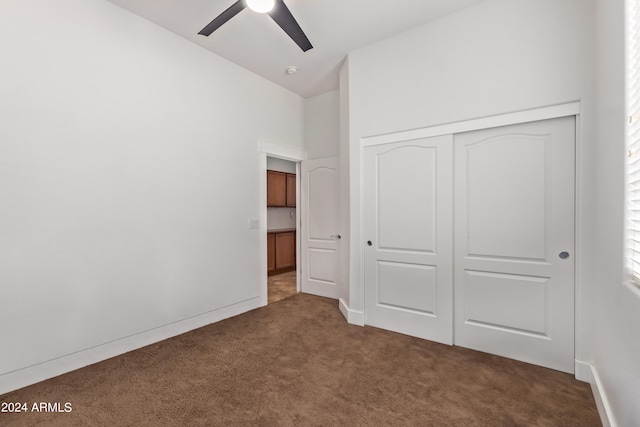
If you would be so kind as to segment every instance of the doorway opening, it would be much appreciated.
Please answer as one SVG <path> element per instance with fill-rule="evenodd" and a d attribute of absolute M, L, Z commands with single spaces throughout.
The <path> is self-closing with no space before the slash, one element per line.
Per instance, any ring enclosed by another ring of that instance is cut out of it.
<path fill-rule="evenodd" d="M 297 211 L 298 197 L 298 162 L 267 156 L 266 161 L 266 185 L 267 191 L 266 204 L 267 216 L 266 220 L 267 246 L 267 303 L 270 304 L 297 294 L 300 289 L 297 278 L 298 265 L 297 248 L 298 220 L 299 216 Z"/>

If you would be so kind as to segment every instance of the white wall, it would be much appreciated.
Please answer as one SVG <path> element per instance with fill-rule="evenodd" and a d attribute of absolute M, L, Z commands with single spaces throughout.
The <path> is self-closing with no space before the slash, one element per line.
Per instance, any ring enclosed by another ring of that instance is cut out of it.
<path fill-rule="evenodd" d="M 339 156 L 340 126 L 340 92 L 336 90 L 305 99 L 305 145 L 309 159 L 315 159 Z"/>
<path fill-rule="evenodd" d="M 350 279 L 353 263 L 359 262 L 350 255 L 354 252 L 353 245 L 357 245 L 358 240 L 351 240 L 355 230 L 351 230 L 350 224 L 354 222 L 352 218 L 350 191 L 351 186 L 356 184 L 352 181 L 350 163 L 350 111 L 349 58 L 346 58 L 341 68 L 339 77 L 340 87 L 339 107 L 340 113 L 339 142 L 340 164 L 340 225 L 342 237 L 340 241 L 340 281 L 339 285 L 340 309 L 349 322 L 364 325 L 364 319 L 361 314 L 358 319 L 354 319 L 354 312 L 350 310 L 350 290 L 358 288 L 350 285 Z"/>
<path fill-rule="evenodd" d="M 351 53 L 348 59 L 350 188 L 351 230 L 351 260 L 349 309 L 359 312 L 363 309 L 361 262 L 362 257 L 361 236 L 360 138 L 524 110 L 579 100 L 581 104 L 578 156 L 579 239 L 577 248 L 578 268 L 578 311 L 577 357 L 581 360 L 590 360 L 589 329 L 593 270 L 591 266 L 595 201 L 591 190 L 595 181 L 591 170 L 594 162 L 593 135 L 594 2 L 590 0 L 488 0 L 473 7 Z"/>
<path fill-rule="evenodd" d="M 593 2 L 588 0 L 526 0 L 515 2 L 507 0 L 488 0 L 468 9 L 354 52 L 350 54 L 350 66 L 352 101 L 352 124 L 357 123 L 359 129 L 353 129 L 359 136 L 369 136 L 522 110 L 582 99 L 590 90 L 592 59 Z"/>
<path fill-rule="evenodd" d="M 267 231 L 286 229 L 296 229 L 296 209 L 294 208 L 271 207 L 267 209 Z"/>
<path fill-rule="evenodd" d="M 272 157 L 267 157 L 267 169 L 277 171 L 288 173 L 296 174 L 296 163 L 291 161 L 286 160 Z"/>
<path fill-rule="evenodd" d="M 609 405 L 609 416 L 619 426 L 640 425 L 640 365 L 637 358 L 640 353 L 640 290 L 627 284 L 623 271 L 625 260 L 623 251 L 624 241 L 624 173 L 626 153 L 624 139 L 626 123 L 624 105 L 624 0 L 597 0 L 597 100 L 597 185 L 595 189 L 597 201 L 594 207 L 597 217 L 597 238 L 595 268 L 597 273 L 596 290 L 596 316 L 593 323 L 594 347 L 593 361 L 596 372 L 601 382 L 601 392 Z"/>
<path fill-rule="evenodd" d="M 273 84 L 103 0 L 8 0 L 0 2 L 2 67 L 0 73 L 0 197 L 0 343 L 0 393 L 46 374 L 20 375 L 44 362 L 51 374 L 78 367 L 63 357 L 127 337 L 128 347 L 137 347 L 136 334 L 239 305 L 245 310 L 257 304 L 259 292 L 259 231 L 248 229 L 248 218 L 258 218 L 258 138 L 265 138 L 303 149 L 304 99 Z"/>

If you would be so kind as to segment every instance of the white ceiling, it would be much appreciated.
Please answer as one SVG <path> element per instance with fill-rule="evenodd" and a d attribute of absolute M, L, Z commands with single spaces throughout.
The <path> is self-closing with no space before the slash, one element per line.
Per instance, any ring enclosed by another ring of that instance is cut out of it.
<path fill-rule="evenodd" d="M 442 17 L 478 3 L 483 0 L 284 0 L 286 4 L 315 48 L 304 53 L 269 16 L 256 13 L 247 8 L 234 17 L 208 37 L 196 34 L 207 24 L 237 0 L 110 0 L 110 1 L 215 53 L 304 97 L 310 97 L 338 88 L 338 73 L 343 60 L 349 52 L 372 43 Z M 285 70 L 292 65 L 299 67 L 296 74 L 288 75 Z"/>

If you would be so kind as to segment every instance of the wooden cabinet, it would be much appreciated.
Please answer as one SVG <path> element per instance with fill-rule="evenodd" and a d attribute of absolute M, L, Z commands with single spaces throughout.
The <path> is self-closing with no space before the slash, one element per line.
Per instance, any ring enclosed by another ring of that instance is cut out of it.
<path fill-rule="evenodd" d="M 286 207 L 296 207 L 296 175 L 287 173 L 286 176 Z"/>
<path fill-rule="evenodd" d="M 269 275 L 276 274 L 296 269 L 296 231 L 283 231 L 281 232 L 269 232 L 267 236 L 268 272 Z"/>
<path fill-rule="evenodd" d="M 275 234 L 273 233 L 268 233 L 267 236 L 267 244 L 268 266 L 268 270 L 269 272 L 275 270 Z"/>
<path fill-rule="evenodd" d="M 296 233 L 294 228 L 268 232 L 267 238 L 268 270 L 269 275 L 276 274 L 296 269 Z M 267 170 L 267 207 L 296 207 L 296 175 L 279 171 Z"/>
<path fill-rule="evenodd" d="M 295 233 L 293 232 L 275 233 L 275 269 L 295 269 Z"/>
<path fill-rule="evenodd" d="M 286 204 L 286 173 L 268 170 L 267 173 L 267 207 L 284 207 Z"/>
<path fill-rule="evenodd" d="M 277 171 L 267 170 L 267 207 L 296 207 L 296 175 Z"/>

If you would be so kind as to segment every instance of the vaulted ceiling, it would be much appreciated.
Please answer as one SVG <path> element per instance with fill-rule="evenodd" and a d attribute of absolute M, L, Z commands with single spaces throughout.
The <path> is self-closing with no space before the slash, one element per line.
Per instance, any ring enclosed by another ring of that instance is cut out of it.
<path fill-rule="evenodd" d="M 484 0 L 283 0 L 313 45 L 313 49 L 303 52 L 269 16 L 246 9 L 239 13 L 208 37 L 198 35 L 199 31 L 237 0 L 111 0 L 110 1 L 259 75 L 304 97 L 310 97 L 338 88 L 338 75 L 341 64 L 349 52 L 471 6 Z M 288 75 L 286 68 L 295 65 L 299 72 Z"/>

